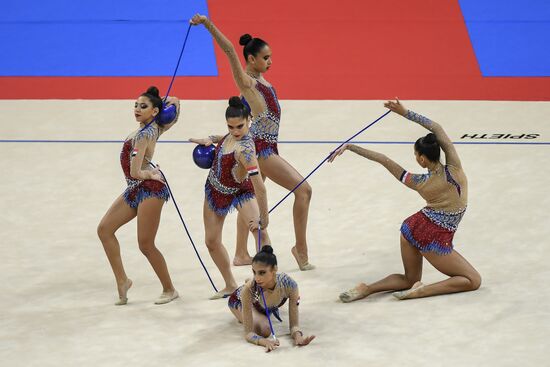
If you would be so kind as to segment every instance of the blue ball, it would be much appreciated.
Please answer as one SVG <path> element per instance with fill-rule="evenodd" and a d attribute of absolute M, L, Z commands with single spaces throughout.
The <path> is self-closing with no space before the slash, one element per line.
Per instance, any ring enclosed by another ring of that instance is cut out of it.
<path fill-rule="evenodd" d="M 175 119 L 177 114 L 177 110 L 175 105 L 170 105 L 168 106 L 163 108 L 159 115 L 158 122 L 161 125 L 169 124 L 171 122 Z"/>
<path fill-rule="evenodd" d="M 201 168 L 206 169 L 210 169 L 213 163 L 214 157 L 215 146 L 213 144 L 208 146 L 202 145 L 198 145 L 194 148 L 193 153 L 193 160 L 196 165 Z"/>

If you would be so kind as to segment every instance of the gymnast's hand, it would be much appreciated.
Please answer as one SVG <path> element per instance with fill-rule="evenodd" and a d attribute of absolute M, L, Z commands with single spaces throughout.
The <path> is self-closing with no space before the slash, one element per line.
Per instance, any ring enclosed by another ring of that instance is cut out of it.
<path fill-rule="evenodd" d="M 208 20 L 208 18 L 206 16 L 198 14 L 195 14 L 190 21 L 191 24 L 194 25 L 205 24 Z"/>
<path fill-rule="evenodd" d="M 179 99 L 176 97 L 170 96 L 166 96 L 168 97 L 163 97 L 163 99 L 165 98 L 166 107 L 172 105 L 179 106 Z"/>
<path fill-rule="evenodd" d="M 351 144 L 345 144 L 333 152 L 331 154 L 328 160 L 329 163 L 333 162 L 336 157 L 341 155 L 348 149 Z"/>
<path fill-rule="evenodd" d="M 300 346 L 305 346 L 309 344 L 314 338 L 315 340 L 315 335 L 307 336 L 302 336 L 304 335 L 300 332 L 296 332 L 294 335 L 294 339 L 295 345 Z"/>
<path fill-rule="evenodd" d="M 279 340 L 270 338 L 269 339 L 265 338 L 260 340 L 260 344 L 265 347 L 267 353 L 273 350 L 274 350 L 280 345 Z"/>
<path fill-rule="evenodd" d="M 159 181 L 164 183 L 164 180 L 162 175 L 160 172 L 159 166 L 157 164 L 156 168 L 152 169 L 150 172 L 150 180 L 154 180 Z"/>
<path fill-rule="evenodd" d="M 190 138 L 189 141 L 197 144 L 202 145 L 209 146 L 213 144 L 212 140 L 209 138 L 204 138 L 200 139 Z"/>
<path fill-rule="evenodd" d="M 396 101 L 388 101 L 384 103 L 384 107 L 385 107 L 396 113 L 397 113 L 402 116 L 405 116 L 407 112 L 407 109 L 402 105 L 397 97 L 396 96 Z"/>
<path fill-rule="evenodd" d="M 266 215 L 260 215 L 260 224 L 262 229 L 267 229 L 267 228 L 269 224 L 269 215 L 267 212 Z"/>
<path fill-rule="evenodd" d="M 248 226 L 250 231 L 252 232 L 259 229 L 260 225 L 260 220 L 259 218 L 257 219 L 253 219 L 249 221 Z M 263 225 L 262 223 L 262 228 L 266 228 Z"/>

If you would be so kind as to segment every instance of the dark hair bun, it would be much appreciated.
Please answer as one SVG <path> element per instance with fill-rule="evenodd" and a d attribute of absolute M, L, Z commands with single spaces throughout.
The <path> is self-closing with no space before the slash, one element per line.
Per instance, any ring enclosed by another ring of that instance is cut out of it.
<path fill-rule="evenodd" d="M 238 108 L 239 109 L 243 109 L 244 107 L 244 105 L 240 98 L 236 96 L 231 96 L 228 102 L 230 107 Z"/>
<path fill-rule="evenodd" d="M 239 44 L 243 46 L 245 46 L 254 38 L 249 34 L 245 34 L 241 36 L 239 40 Z"/>
<path fill-rule="evenodd" d="M 268 245 L 266 245 L 261 248 L 260 253 L 262 253 L 273 254 L 273 250 L 272 246 Z"/>
<path fill-rule="evenodd" d="M 430 133 L 426 135 L 423 140 L 423 143 L 428 144 L 436 144 L 437 142 L 436 135 L 432 133 Z"/>
<path fill-rule="evenodd" d="M 156 97 L 160 97 L 158 88 L 154 86 L 152 86 L 147 89 L 146 93 Z"/>

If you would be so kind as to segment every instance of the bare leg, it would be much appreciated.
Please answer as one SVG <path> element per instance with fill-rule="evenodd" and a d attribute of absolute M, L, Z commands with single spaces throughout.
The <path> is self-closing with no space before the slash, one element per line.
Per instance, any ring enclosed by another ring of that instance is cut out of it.
<path fill-rule="evenodd" d="M 140 250 L 148 260 L 162 284 L 163 290 L 163 295 L 155 303 L 159 304 L 163 303 L 167 303 L 178 297 L 170 277 L 166 262 L 162 254 L 155 245 L 155 239 L 160 221 L 162 208 L 164 204 L 164 200 L 155 198 L 149 198 L 139 204 L 137 217 L 138 227 L 138 242 Z"/>
<path fill-rule="evenodd" d="M 254 307 L 252 310 L 253 318 L 254 332 L 262 337 L 267 338 L 271 336 L 271 331 L 268 320 L 265 314 L 260 314 Z M 238 322 L 242 324 L 242 308 L 236 309 L 230 307 L 231 311 L 238 321 Z"/>
<path fill-rule="evenodd" d="M 210 209 L 205 198 L 203 209 L 203 215 L 205 230 L 205 241 L 211 257 L 222 275 L 225 282 L 225 288 L 219 291 L 212 299 L 220 298 L 230 294 L 238 287 L 231 271 L 229 257 L 227 251 L 222 242 L 222 233 L 225 217 L 218 216 L 217 214 Z"/>
<path fill-rule="evenodd" d="M 425 253 L 424 257 L 439 271 L 451 278 L 429 285 L 424 285 L 419 282 L 415 283 L 411 290 L 397 293 L 395 296 L 400 299 L 408 299 L 426 297 L 437 295 L 461 292 L 477 290 L 481 284 L 481 276 L 472 265 L 457 252 L 453 250 L 451 254 L 447 255 L 438 255 L 432 252 Z"/>
<path fill-rule="evenodd" d="M 254 199 L 246 202 L 241 206 L 237 208 L 242 219 L 246 223 L 248 223 L 255 218 L 259 218 L 259 208 L 256 199 Z M 261 229 L 261 247 L 267 245 L 271 245 L 271 243 L 267 230 Z M 258 246 L 258 232 L 256 229 L 253 233 L 255 240 L 255 253 L 259 251 Z"/>
<path fill-rule="evenodd" d="M 252 262 L 252 258 L 249 253 L 247 248 L 248 236 L 248 226 L 246 221 L 243 216 L 240 210 L 237 217 L 237 225 L 236 246 L 235 255 L 233 261 L 233 265 L 237 266 L 250 265 Z"/>
<path fill-rule="evenodd" d="M 113 203 L 104 216 L 98 225 L 97 232 L 106 254 L 114 274 L 117 283 L 117 287 L 119 296 L 119 301 L 115 304 L 120 305 L 127 303 L 127 292 L 132 284 L 131 280 L 127 278 L 123 265 L 120 252 L 120 245 L 114 233 L 122 226 L 127 223 L 137 215 L 137 211 L 126 204 L 120 195 Z"/>
<path fill-rule="evenodd" d="M 236 246 L 235 256 L 233 261 L 233 265 L 237 266 L 246 265 L 250 265 L 252 262 L 252 258 L 249 253 L 247 248 L 249 231 L 248 224 L 248 220 L 244 218 L 242 212 L 240 211 L 238 212 L 237 223 Z M 253 252 L 256 253 L 257 249 L 257 237 L 256 239 L 256 244 L 254 247 L 255 251 Z M 266 178 L 265 175 L 262 175 L 263 182 Z"/>
<path fill-rule="evenodd" d="M 401 253 L 405 274 L 392 274 L 374 283 L 369 284 L 361 283 L 351 290 L 341 294 L 340 299 L 344 302 L 351 302 L 368 296 L 374 293 L 385 291 L 408 289 L 416 282 L 421 280 L 422 272 L 422 256 L 419 250 L 414 247 L 401 235 L 400 238 Z"/>
<path fill-rule="evenodd" d="M 294 199 L 293 213 L 295 236 L 296 240 L 295 245 L 292 249 L 292 253 L 296 259 L 301 270 L 310 270 L 315 267 L 308 262 L 308 249 L 306 235 L 309 206 L 312 194 L 311 186 L 307 182 L 303 182 L 294 192 L 295 200 Z M 303 179 L 303 178 L 288 162 L 278 155 L 271 155 L 267 158 L 263 159 L 259 159 L 260 168 L 263 173 L 274 182 L 290 191 L 296 187 Z"/>

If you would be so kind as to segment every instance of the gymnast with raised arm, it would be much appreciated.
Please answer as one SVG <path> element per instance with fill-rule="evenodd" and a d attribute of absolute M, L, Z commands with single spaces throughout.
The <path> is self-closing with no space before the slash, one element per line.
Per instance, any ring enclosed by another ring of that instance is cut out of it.
<path fill-rule="evenodd" d="M 418 212 L 407 218 L 402 224 L 400 240 L 404 274 L 392 274 L 381 280 L 369 284 L 361 283 L 352 289 L 340 294 L 340 301 L 351 302 L 368 296 L 374 293 L 386 291 L 397 291 L 392 294 L 400 300 L 476 290 L 481 286 L 481 276 L 453 247 L 453 238 L 467 207 L 468 188 L 467 179 L 460 160 L 454 146 L 441 125 L 423 116 L 405 108 L 398 100 L 383 104 L 392 111 L 416 123 L 429 130 L 429 134 L 418 139 L 414 145 L 414 153 L 419 166 L 429 169 L 427 174 L 412 174 L 383 154 L 347 143 L 335 151 L 329 159 L 330 163 L 338 156 L 348 150 L 383 165 L 392 175 L 406 186 L 418 192 L 426 202 L 426 206 Z M 423 257 L 439 271 L 450 278 L 428 285 L 421 284 Z M 440 163 L 440 147 L 445 154 L 445 164 Z"/>
<path fill-rule="evenodd" d="M 281 110 L 274 87 L 264 78 L 263 74 L 268 71 L 272 64 L 272 51 L 268 44 L 261 39 L 252 37 L 248 34 L 241 36 L 239 43 L 243 48 L 243 53 L 246 64 L 244 71 L 233 45 L 206 16 L 196 14 L 190 22 L 195 25 L 203 24 L 212 35 L 214 39 L 228 57 L 234 79 L 244 101 L 250 108 L 253 117 L 249 132 L 254 140 L 259 165 L 263 175 L 289 191 L 295 188 L 303 179 L 296 169 L 279 155 L 277 147 Z M 306 235 L 309 206 L 312 194 L 312 188 L 306 181 L 294 191 L 295 199 L 293 209 L 294 229 L 296 241 L 291 251 L 297 262 L 301 271 L 310 270 L 315 267 L 308 261 L 308 249 Z M 236 254 L 233 261 L 233 265 L 249 265 L 252 261 L 247 249 L 248 230 L 246 222 L 239 212 L 238 220 Z"/>

